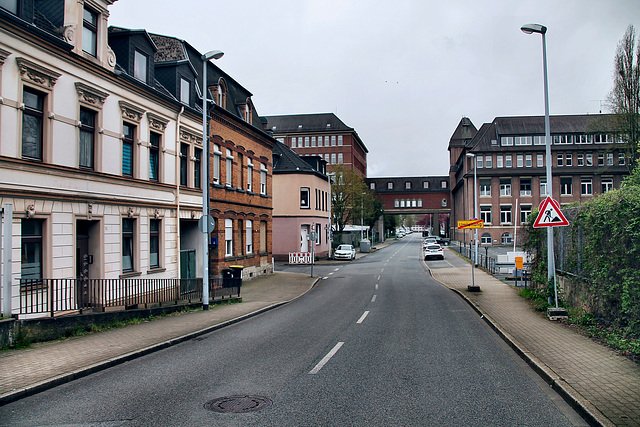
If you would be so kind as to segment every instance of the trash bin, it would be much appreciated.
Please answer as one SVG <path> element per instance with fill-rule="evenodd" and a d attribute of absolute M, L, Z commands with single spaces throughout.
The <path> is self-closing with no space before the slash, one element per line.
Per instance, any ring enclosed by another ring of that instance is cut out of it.
<path fill-rule="evenodd" d="M 363 253 L 369 253 L 371 250 L 371 244 L 370 240 L 366 239 L 364 239 L 360 241 L 360 252 Z"/>
<path fill-rule="evenodd" d="M 233 270 L 229 268 L 225 269 L 222 269 L 222 286 L 225 287 L 230 287 L 234 286 L 234 283 Z"/>
<path fill-rule="evenodd" d="M 233 285 L 230 286 L 236 286 L 240 287 L 242 284 L 242 276 L 243 268 L 245 267 L 238 265 L 233 265 L 228 267 L 231 271 L 233 281 Z"/>

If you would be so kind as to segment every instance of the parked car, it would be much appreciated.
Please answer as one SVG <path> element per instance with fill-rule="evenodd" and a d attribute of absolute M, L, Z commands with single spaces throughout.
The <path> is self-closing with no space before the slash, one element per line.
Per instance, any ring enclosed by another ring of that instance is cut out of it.
<path fill-rule="evenodd" d="M 355 249 L 352 245 L 348 244 L 343 244 L 338 246 L 333 255 L 334 259 L 346 259 L 351 260 L 355 259 L 356 255 Z"/>
<path fill-rule="evenodd" d="M 438 243 L 436 237 L 434 236 L 429 236 L 423 240 L 423 248 L 424 248 L 428 245 L 432 244 L 436 244 Z"/>
<path fill-rule="evenodd" d="M 436 239 L 436 242 L 442 246 L 447 246 L 450 244 L 450 240 L 446 238 L 443 238 L 438 236 Z"/>
<path fill-rule="evenodd" d="M 444 252 L 443 247 L 438 244 L 428 244 L 424 249 L 424 259 L 426 260 L 430 258 L 433 258 L 440 259 L 444 260 Z"/>

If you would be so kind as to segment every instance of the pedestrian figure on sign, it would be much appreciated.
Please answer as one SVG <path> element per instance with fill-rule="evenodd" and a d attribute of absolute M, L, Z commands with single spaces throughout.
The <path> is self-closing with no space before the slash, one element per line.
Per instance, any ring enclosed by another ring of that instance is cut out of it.
<path fill-rule="evenodd" d="M 553 218 L 551 217 L 553 210 L 554 209 L 549 209 L 545 211 L 545 215 L 542 222 L 556 222 L 560 221 L 560 218 L 556 216 L 557 217 Z"/>

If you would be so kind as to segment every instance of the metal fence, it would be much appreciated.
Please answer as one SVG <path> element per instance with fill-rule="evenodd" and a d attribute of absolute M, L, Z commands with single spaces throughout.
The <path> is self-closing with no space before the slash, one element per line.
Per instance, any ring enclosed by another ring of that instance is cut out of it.
<path fill-rule="evenodd" d="M 478 265 L 486 269 L 489 273 L 494 274 L 498 274 L 498 269 L 497 262 L 496 258 L 489 256 L 486 248 L 478 248 Z M 471 260 L 475 257 L 475 249 L 471 242 L 468 246 L 460 242 L 457 244 L 451 244 L 449 248 L 456 251 L 465 257 Z"/>
<path fill-rule="evenodd" d="M 202 279 L 20 279 L 20 315 L 39 314 L 47 314 L 52 317 L 58 314 L 92 311 L 100 311 L 137 308 L 167 304 L 186 304 L 202 301 Z M 232 278 L 209 278 L 209 296 L 211 300 L 228 298 L 235 296 L 240 297 L 242 279 Z"/>

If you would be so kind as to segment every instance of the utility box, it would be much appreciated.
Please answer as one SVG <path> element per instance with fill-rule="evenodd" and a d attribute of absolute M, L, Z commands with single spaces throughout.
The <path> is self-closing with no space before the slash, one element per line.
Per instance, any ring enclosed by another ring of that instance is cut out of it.
<path fill-rule="evenodd" d="M 369 253 L 371 250 L 371 244 L 370 240 L 366 239 L 364 239 L 360 241 L 360 252 L 363 253 Z"/>

